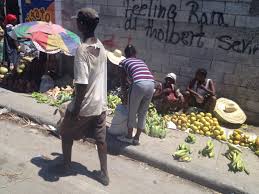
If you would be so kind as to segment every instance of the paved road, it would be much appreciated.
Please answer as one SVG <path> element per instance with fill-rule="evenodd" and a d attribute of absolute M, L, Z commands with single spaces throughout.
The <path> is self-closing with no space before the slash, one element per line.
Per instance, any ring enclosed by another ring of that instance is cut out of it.
<path fill-rule="evenodd" d="M 28 127 L 23 127 L 10 121 L 0 120 L 0 127 L 0 194 L 49 194 L 53 193 L 58 194 L 68 194 L 91 193 L 95 194 L 106 193 L 118 194 L 116 193 L 133 194 L 144 193 L 151 194 L 164 193 L 168 194 L 185 193 L 199 194 L 204 193 L 216 193 L 201 186 L 155 169 L 138 162 L 133 161 L 121 156 L 109 156 L 108 158 L 111 183 L 107 188 L 103 186 L 91 178 L 91 173 L 94 169 L 98 169 L 99 165 L 96 151 L 94 145 L 75 143 L 73 153 L 73 173 L 61 176 L 51 173 L 51 166 L 60 160 L 60 141 L 56 138 L 52 136 L 48 136 L 34 128 Z"/>

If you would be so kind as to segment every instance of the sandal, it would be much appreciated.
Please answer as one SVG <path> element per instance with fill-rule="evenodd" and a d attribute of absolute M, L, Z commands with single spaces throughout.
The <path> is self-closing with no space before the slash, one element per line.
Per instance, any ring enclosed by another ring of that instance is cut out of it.
<path fill-rule="evenodd" d="M 109 177 L 102 172 L 103 171 L 98 171 L 94 170 L 93 173 L 94 176 L 96 180 L 105 186 L 108 186 L 109 184 Z"/>
<path fill-rule="evenodd" d="M 117 137 L 118 140 L 129 144 L 133 144 L 133 138 L 129 138 L 125 136 L 121 136 Z"/>

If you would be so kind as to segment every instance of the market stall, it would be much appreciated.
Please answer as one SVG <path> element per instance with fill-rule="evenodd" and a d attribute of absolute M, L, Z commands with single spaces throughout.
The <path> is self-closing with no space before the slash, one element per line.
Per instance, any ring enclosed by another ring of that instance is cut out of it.
<path fill-rule="evenodd" d="M 45 92 L 57 86 L 61 87 L 72 84 L 72 77 L 68 76 L 63 73 L 62 55 L 73 56 L 80 43 L 80 38 L 72 32 L 65 29 L 61 26 L 55 24 L 43 22 L 29 22 L 20 24 L 14 27 L 12 33 L 12 37 L 19 42 L 20 61 L 16 68 L 10 71 L 7 66 L 1 66 L 0 71 L 1 87 L 18 92 L 30 93 L 36 91 Z"/>

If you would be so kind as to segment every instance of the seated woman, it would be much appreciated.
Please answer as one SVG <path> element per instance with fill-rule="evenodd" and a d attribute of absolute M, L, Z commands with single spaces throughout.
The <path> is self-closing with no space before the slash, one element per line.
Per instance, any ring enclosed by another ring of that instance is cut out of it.
<path fill-rule="evenodd" d="M 204 109 L 207 113 L 208 112 L 212 113 L 215 107 L 216 103 L 215 87 L 213 82 L 211 79 L 207 79 L 207 71 L 204 69 L 198 69 L 195 75 L 195 78 L 191 80 L 186 92 L 185 97 L 185 110 L 187 110 L 189 106 L 193 106 Z"/>
<path fill-rule="evenodd" d="M 176 111 L 182 108 L 183 107 L 184 99 L 184 98 L 179 89 L 177 89 L 175 85 L 176 83 L 176 75 L 173 73 L 169 73 L 165 78 L 165 83 L 161 84 L 162 83 L 157 83 L 155 88 L 156 90 L 153 97 L 153 102 L 156 108 L 160 113 L 164 114 L 170 111 Z"/>

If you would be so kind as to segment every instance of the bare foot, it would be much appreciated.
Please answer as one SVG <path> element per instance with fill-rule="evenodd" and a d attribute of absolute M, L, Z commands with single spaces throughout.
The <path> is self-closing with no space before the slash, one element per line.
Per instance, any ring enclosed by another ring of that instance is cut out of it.
<path fill-rule="evenodd" d="M 93 174 L 97 181 L 98 181 L 105 186 L 108 186 L 109 184 L 109 179 L 108 175 L 107 175 L 102 171 L 98 171 L 94 170 L 93 173 Z"/>

